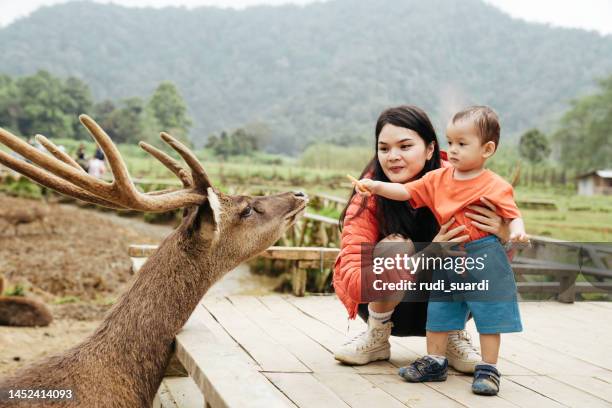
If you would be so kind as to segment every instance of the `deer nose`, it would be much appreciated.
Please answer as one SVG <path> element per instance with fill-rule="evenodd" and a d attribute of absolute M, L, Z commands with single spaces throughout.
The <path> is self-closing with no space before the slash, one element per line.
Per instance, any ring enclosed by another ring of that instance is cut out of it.
<path fill-rule="evenodd" d="M 307 196 L 304 192 L 300 191 L 294 191 L 293 193 L 295 197 L 305 197 Z"/>

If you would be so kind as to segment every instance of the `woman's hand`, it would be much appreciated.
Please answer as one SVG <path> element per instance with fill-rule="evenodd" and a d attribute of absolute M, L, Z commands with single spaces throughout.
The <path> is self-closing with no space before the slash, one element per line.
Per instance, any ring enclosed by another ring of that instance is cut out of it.
<path fill-rule="evenodd" d="M 457 235 L 467 228 L 463 224 L 450 230 L 447 229 L 455 222 L 455 218 L 453 216 L 449 221 L 441 226 L 439 231 L 437 235 L 433 238 L 432 242 L 451 242 L 458 243 L 463 242 L 469 239 L 469 235 Z"/>
<path fill-rule="evenodd" d="M 467 208 L 478 213 L 465 213 L 466 217 L 472 219 L 471 223 L 477 228 L 481 230 L 495 235 L 500 239 L 502 243 L 506 243 L 510 237 L 510 232 L 509 223 L 504 221 L 505 220 L 496 213 L 496 206 L 484 197 L 482 197 L 481 202 L 488 208 L 482 207 L 484 206 L 472 205 L 468 206 Z"/>
<path fill-rule="evenodd" d="M 458 235 L 467 228 L 463 224 L 450 230 L 449 231 L 450 226 L 455 222 L 455 218 L 453 216 L 449 221 L 441 226 L 437 235 L 433 238 L 432 243 L 441 243 L 438 245 L 430 245 L 430 250 L 433 253 L 440 253 L 440 255 L 449 256 L 461 256 L 466 255 L 464 251 L 451 250 L 450 248 L 469 239 L 469 234 Z"/>

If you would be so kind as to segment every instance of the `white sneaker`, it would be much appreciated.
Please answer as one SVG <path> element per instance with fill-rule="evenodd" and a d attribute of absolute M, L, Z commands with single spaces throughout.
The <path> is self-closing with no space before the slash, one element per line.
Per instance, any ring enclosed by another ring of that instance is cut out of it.
<path fill-rule="evenodd" d="M 446 355 L 450 366 L 463 373 L 474 373 L 476 364 L 482 360 L 478 350 L 472 343 L 469 334 L 464 330 L 460 330 L 458 331 L 450 331 L 449 334 Z"/>
<path fill-rule="evenodd" d="M 368 329 L 342 345 L 334 354 L 335 359 L 346 364 L 353 365 L 362 365 L 379 360 L 388 360 L 390 357 L 390 346 L 389 339 L 393 325 L 391 321 L 383 323 L 369 317 L 368 322 Z"/>

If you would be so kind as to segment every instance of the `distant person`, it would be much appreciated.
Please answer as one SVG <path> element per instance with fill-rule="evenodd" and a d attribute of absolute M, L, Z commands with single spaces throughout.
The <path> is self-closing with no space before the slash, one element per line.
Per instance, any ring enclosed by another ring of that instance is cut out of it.
<path fill-rule="evenodd" d="M 85 148 L 84 144 L 81 143 L 77 149 L 76 154 L 76 162 L 86 171 L 88 171 L 88 160 L 86 159 Z"/>
<path fill-rule="evenodd" d="M 104 154 L 100 148 L 101 147 L 97 147 L 95 153 L 94 157 L 99 160 L 104 161 L 105 157 Z"/>
<path fill-rule="evenodd" d="M 102 178 L 106 171 L 106 168 L 104 160 L 100 160 L 100 159 L 94 156 L 89 160 L 88 164 L 88 168 L 87 172 L 94 177 L 98 178 Z"/>

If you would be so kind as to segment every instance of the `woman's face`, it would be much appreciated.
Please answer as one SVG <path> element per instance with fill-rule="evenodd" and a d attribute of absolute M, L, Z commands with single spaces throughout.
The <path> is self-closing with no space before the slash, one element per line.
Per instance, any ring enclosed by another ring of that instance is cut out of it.
<path fill-rule="evenodd" d="M 385 174 L 391 182 L 400 183 L 405 183 L 413 179 L 422 171 L 427 160 L 431 159 L 434 149 L 433 143 L 427 146 L 419 134 L 412 130 L 390 124 L 386 124 L 382 129 L 378 139 L 377 153 L 378 159 Z"/>

